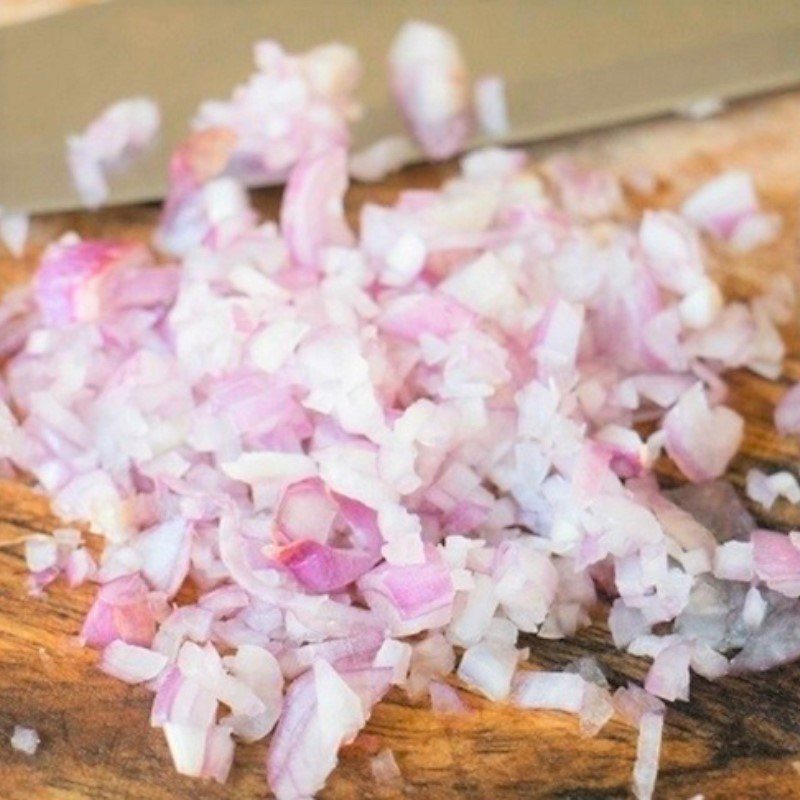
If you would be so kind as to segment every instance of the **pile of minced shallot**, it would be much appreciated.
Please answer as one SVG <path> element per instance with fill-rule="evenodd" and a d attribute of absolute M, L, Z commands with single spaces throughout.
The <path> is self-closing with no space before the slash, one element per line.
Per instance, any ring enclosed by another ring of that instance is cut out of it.
<path fill-rule="evenodd" d="M 34 476 L 65 523 L 82 522 L 106 541 L 97 564 L 74 527 L 30 538 L 26 545 L 34 592 L 63 574 L 73 587 L 90 579 L 99 587 L 80 634 L 108 674 L 153 690 L 152 726 L 162 728 L 178 772 L 225 781 L 236 745 L 270 737 L 266 763 L 268 784 L 280 800 L 308 798 L 321 789 L 343 744 L 352 740 L 392 685 L 448 714 L 466 708 L 447 676 L 493 700 L 576 713 L 584 733 L 593 736 L 614 714 L 640 729 L 633 788 L 640 799 L 654 791 L 666 701 L 689 698 L 690 671 L 709 678 L 772 667 L 800 656 L 800 536 L 758 529 L 721 477 L 741 444 L 744 420 L 726 405 L 725 369 L 745 368 L 772 379 L 779 375 L 784 349 L 776 327 L 791 316 L 791 285 L 780 281 L 756 299 L 727 303 L 705 267 L 705 238 L 743 252 L 775 237 L 780 220 L 762 210 L 749 175 L 728 172 L 700 189 L 676 211 L 648 210 L 633 224 L 617 178 L 558 157 L 534 170 L 522 152 L 488 147 L 463 157 L 460 174 L 438 190 L 405 190 L 393 206 L 364 205 L 356 230 L 343 217 L 358 61 L 352 50 L 334 44 L 294 57 L 270 41 L 256 46 L 257 73 L 228 100 L 204 104 L 170 166 L 170 189 L 155 240 L 164 258 L 138 243 L 64 236 L 46 249 L 32 285 L 8 294 L 0 307 L 0 343 L 5 364 L 0 409 L 0 449 L 7 463 Z M 499 79 L 482 79 L 473 96 L 457 43 L 444 31 L 417 22 L 403 29 L 391 53 L 392 86 L 412 135 L 436 158 L 463 148 L 478 110 L 499 130 L 505 113 Z M 603 601 L 615 645 L 653 660 L 643 686 L 611 689 L 597 664 L 586 658 L 563 672 L 530 671 L 519 633 L 557 639 L 574 635 Z M 140 97 L 133 108 L 108 114 L 69 144 L 73 163 L 89 164 L 93 202 L 105 191 L 104 158 L 136 148 L 155 113 Z M 288 179 L 278 221 L 261 219 L 241 181 L 255 173 L 268 180 Z M 800 498 L 793 475 L 752 472 L 747 489 L 760 502 Z M 359 153 L 361 174 L 380 174 L 408 150 L 401 136 Z M 661 492 L 651 468 L 664 452 L 689 481 L 673 492 Z M 800 431 L 800 397 L 795 389 L 780 406 L 777 423 L 784 432 Z M 374 775 L 397 781 L 399 767 L 389 750 L 373 763 Z"/>

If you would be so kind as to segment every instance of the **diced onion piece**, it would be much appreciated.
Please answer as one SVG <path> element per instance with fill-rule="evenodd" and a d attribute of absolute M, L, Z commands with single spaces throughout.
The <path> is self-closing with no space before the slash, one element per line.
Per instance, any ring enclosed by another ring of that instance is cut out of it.
<path fill-rule="evenodd" d="M 156 678 L 168 664 L 168 660 L 165 655 L 143 647 L 128 644 L 120 640 L 114 640 L 105 649 L 99 666 L 103 671 L 112 676 L 131 684 L 141 683 Z"/>
<path fill-rule="evenodd" d="M 34 729 L 22 726 L 16 725 L 13 730 L 10 740 L 12 748 L 29 756 L 35 755 L 41 741 L 38 732 Z"/>
<path fill-rule="evenodd" d="M 465 146 L 473 128 L 467 70 L 458 43 L 450 33 L 430 23 L 412 21 L 404 25 L 392 44 L 389 55 L 390 84 L 395 98 L 410 131 L 429 157 L 439 160 L 453 156 Z"/>
<path fill-rule="evenodd" d="M 0 239 L 6 246 L 11 254 L 17 258 L 21 258 L 24 253 L 30 225 L 30 220 L 28 214 L 4 212 L 0 207 Z"/>
<path fill-rule="evenodd" d="M 580 712 L 584 702 L 585 681 L 581 676 L 573 673 L 566 673 L 525 671 L 520 673 L 516 679 L 512 697 L 514 704 L 523 708 L 560 710 L 575 713 Z"/>
<path fill-rule="evenodd" d="M 510 129 L 504 80 L 500 76 L 488 75 L 476 79 L 474 90 L 474 101 L 475 111 L 479 126 L 486 135 L 492 137 L 501 137 L 507 135 Z"/>
<path fill-rule="evenodd" d="M 665 417 L 663 425 L 666 436 L 666 449 L 671 457 L 690 480 L 697 482 L 721 476 L 741 444 L 744 426 L 742 418 L 735 412 L 725 407 L 710 408 L 702 388 L 698 383 L 683 396 Z"/>

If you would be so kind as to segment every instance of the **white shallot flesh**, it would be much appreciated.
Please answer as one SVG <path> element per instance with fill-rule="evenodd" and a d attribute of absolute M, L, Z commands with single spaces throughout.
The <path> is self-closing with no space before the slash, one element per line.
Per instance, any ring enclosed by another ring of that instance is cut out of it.
<path fill-rule="evenodd" d="M 105 109 L 82 133 L 69 136 L 67 140 L 67 160 L 73 183 L 85 206 L 89 208 L 97 208 L 105 202 L 109 194 L 108 178 L 111 173 L 117 172 L 128 166 L 152 144 L 160 127 L 161 120 L 159 106 L 149 97 L 134 97 L 118 101 Z"/>
<path fill-rule="evenodd" d="M 435 160 L 447 159 L 461 151 L 473 133 L 474 123 L 468 70 L 458 42 L 453 34 L 435 25 L 423 22 L 413 21 L 405 24 L 392 43 L 389 54 L 390 85 L 398 106 L 410 131 L 427 156 Z"/>
<path fill-rule="evenodd" d="M 38 732 L 34 729 L 18 725 L 14 727 L 10 740 L 11 747 L 15 750 L 29 756 L 35 755 L 40 743 L 40 737 Z"/>

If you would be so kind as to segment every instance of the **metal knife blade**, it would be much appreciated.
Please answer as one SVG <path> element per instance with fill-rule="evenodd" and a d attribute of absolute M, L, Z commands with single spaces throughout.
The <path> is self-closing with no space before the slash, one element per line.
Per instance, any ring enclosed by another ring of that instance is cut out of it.
<path fill-rule="evenodd" d="M 357 47 L 366 66 L 362 97 L 367 113 L 355 132 L 357 146 L 402 128 L 386 89 L 385 56 L 392 37 L 405 19 L 419 18 L 445 25 L 459 37 L 474 76 L 491 72 L 505 77 L 512 125 L 507 141 L 524 142 L 669 112 L 695 99 L 711 96 L 732 98 L 800 83 L 800 4 L 793 0 L 647 0 L 368 0 L 118 0 L 0 30 L 0 205 L 11 210 L 46 211 L 80 206 L 69 179 L 64 156 L 66 135 L 80 130 L 108 104 L 122 97 L 147 93 L 160 103 L 165 124 L 157 147 L 129 172 L 112 180 L 112 203 L 153 200 L 164 194 L 167 157 L 202 99 L 225 96 L 251 72 L 253 42 L 274 37 L 293 52 L 335 39 Z"/>

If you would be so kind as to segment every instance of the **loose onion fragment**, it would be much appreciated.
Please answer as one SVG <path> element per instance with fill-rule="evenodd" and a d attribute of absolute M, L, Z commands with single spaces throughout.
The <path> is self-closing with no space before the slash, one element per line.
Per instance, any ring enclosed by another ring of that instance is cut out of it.
<path fill-rule="evenodd" d="M 159 106 L 148 97 L 135 97 L 115 102 L 103 111 L 81 134 L 67 137 L 67 153 L 68 163 L 74 184 L 85 206 L 96 209 L 107 199 L 109 191 L 106 174 L 119 170 L 148 147 L 154 139 L 159 129 L 161 120 Z"/>
<path fill-rule="evenodd" d="M 22 726 L 16 725 L 13 730 L 10 740 L 12 748 L 29 756 L 35 755 L 40 743 L 40 737 L 37 731 L 34 729 Z"/>
<path fill-rule="evenodd" d="M 452 34 L 430 23 L 414 21 L 405 24 L 392 44 L 389 55 L 390 84 L 397 103 L 412 134 L 429 157 L 439 160 L 451 157 L 463 148 L 471 134 L 473 125 L 468 83 L 469 77 L 458 43 Z"/>
<path fill-rule="evenodd" d="M 23 213 L 15 213 L 7 212 L 0 208 L 0 239 L 6 246 L 13 256 L 20 259 L 24 253 L 30 225 L 30 220 L 28 215 Z"/>

